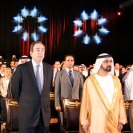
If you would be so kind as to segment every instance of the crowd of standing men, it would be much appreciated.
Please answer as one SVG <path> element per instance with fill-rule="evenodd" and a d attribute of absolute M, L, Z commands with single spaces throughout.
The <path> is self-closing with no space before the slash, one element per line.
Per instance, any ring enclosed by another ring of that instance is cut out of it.
<path fill-rule="evenodd" d="M 8 91 L 11 87 L 13 97 L 19 104 L 18 120 L 19 124 L 19 133 L 49 133 L 49 126 L 51 111 L 50 104 L 50 100 L 49 93 L 52 91 L 55 95 L 55 108 L 59 113 L 60 127 L 60 132 L 65 132 L 63 128 L 63 114 L 60 102 L 62 98 L 73 99 L 77 99 L 80 101 L 81 105 L 79 117 L 79 133 L 94 133 L 120 133 L 123 127 L 123 125 L 127 123 L 127 118 L 124 105 L 124 100 L 133 100 L 133 84 L 132 80 L 133 74 L 133 67 L 131 64 L 130 68 L 120 67 L 119 63 L 114 64 L 114 60 L 112 56 L 107 53 L 103 53 L 97 56 L 95 63 L 88 68 L 83 64 L 79 65 L 75 65 L 75 58 L 72 54 L 65 55 L 64 60 L 61 64 L 60 61 L 55 61 L 54 66 L 42 61 L 45 57 L 45 53 L 46 49 L 44 44 L 40 41 L 36 41 L 31 44 L 30 49 L 30 53 L 31 59 L 26 56 L 22 56 L 19 61 L 15 59 L 11 60 L 10 67 L 6 67 L 6 63 L 2 62 L 0 65 L 0 81 L 1 113 L 1 120 L 4 124 L 6 120 L 6 110 L 2 99 L 8 96 Z M 131 120 L 132 122 L 133 112 L 131 109 Z M 132 123 L 131 126 L 132 129 Z"/>

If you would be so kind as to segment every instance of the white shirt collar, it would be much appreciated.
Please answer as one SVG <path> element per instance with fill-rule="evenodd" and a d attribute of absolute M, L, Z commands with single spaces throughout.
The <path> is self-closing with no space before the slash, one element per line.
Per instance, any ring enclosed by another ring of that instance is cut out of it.
<path fill-rule="evenodd" d="M 33 67 L 36 67 L 36 65 L 40 65 L 41 68 L 42 66 L 42 62 L 39 64 L 38 64 L 34 62 L 36 61 L 32 60 Z"/>
<path fill-rule="evenodd" d="M 71 70 L 73 74 L 73 69 L 71 69 L 65 68 L 68 74 L 69 70 Z"/>

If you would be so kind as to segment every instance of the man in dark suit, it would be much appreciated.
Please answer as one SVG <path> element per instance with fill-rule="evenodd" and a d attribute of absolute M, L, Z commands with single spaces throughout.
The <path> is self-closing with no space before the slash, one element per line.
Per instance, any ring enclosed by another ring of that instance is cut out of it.
<path fill-rule="evenodd" d="M 49 132 L 50 114 L 50 100 L 49 95 L 50 89 L 52 86 L 53 73 L 53 69 L 52 66 L 44 62 L 43 62 L 45 51 L 45 46 L 40 41 L 36 41 L 31 44 L 30 49 L 30 54 L 32 58 L 31 61 L 18 65 L 16 70 L 12 77 L 11 84 L 13 96 L 19 103 L 19 112 L 18 116 L 19 124 L 19 133 L 47 133 Z M 37 70 L 37 65 L 39 68 L 38 73 Z M 38 79 L 39 76 L 39 81 Z"/>

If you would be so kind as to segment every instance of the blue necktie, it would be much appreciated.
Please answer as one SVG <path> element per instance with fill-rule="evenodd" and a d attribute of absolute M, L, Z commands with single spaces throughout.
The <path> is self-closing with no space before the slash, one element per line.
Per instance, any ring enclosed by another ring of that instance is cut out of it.
<path fill-rule="evenodd" d="M 36 65 L 36 79 L 39 91 L 41 93 L 42 90 L 41 85 L 41 81 L 40 77 L 39 70 L 40 65 Z"/>
<path fill-rule="evenodd" d="M 73 87 L 74 79 L 72 74 L 72 70 L 69 70 L 69 78 L 72 85 Z"/>

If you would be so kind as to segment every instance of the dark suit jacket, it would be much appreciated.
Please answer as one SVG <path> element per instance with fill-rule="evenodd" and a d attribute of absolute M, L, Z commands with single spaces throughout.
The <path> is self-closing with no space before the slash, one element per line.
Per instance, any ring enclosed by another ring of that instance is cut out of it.
<path fill-rule="evenodd" d="M 40 112 L 42 111 L 43 119 L 45 126 L 49 126 L 50 116 L 50 100 L 49 95 L 50 89 L 52 85 L 53 74 L 53 70 L 52 66 L 48 64 L 43 62 L 43 63 L 44 83 L 42 92 L 40 95 L 37 85 L 33 68 L 32 61 L 25 63 L 18 66 L 12 78 L 11 85 L 13 96 L 19 103 L 19 124 L 20 128 L 25 128 L 29 127 L 36 126 L 39 120 L 40 116 Z"/>

